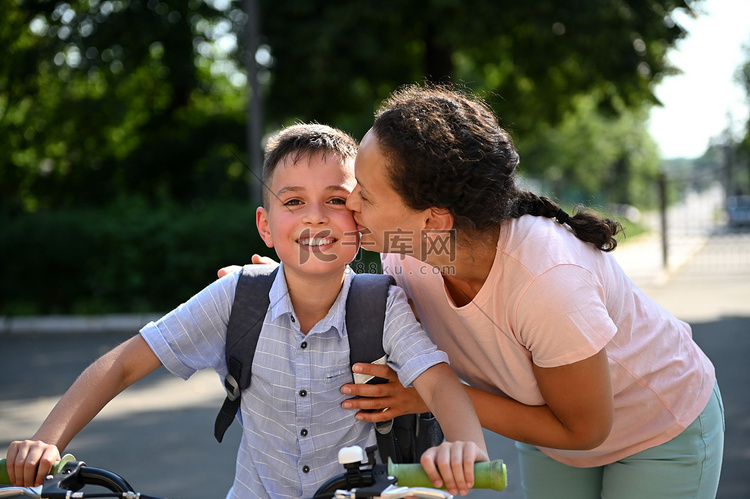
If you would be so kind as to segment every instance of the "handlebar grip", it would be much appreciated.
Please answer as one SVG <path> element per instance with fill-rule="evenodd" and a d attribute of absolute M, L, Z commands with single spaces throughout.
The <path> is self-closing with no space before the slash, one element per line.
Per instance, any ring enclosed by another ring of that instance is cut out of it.
<path fill-rule="evenodd" d="M 69 462 L 76 461 L 75 457 L 70 454 L 65 454 L 60 461 L 55 462 L 51 469 L 49 474 L 56 474 L 60 472 L 65 465 Z M 0 459 L 0 485 L 11 485 L 7 469 L 7 463 L 5 458 Z"/>
<path fill-rule="evenodd" d="M 503 461 L 499 459 L 488 462 L 481 462 L 475 463 L 474 468 L 475 481 L 474 488 L 480 488 L 491 489 L 499 491 L 504 490 L 507 485 L 507 472 L 506 467 Z M 397 477 L 399 486 L 418 487 L 433 487 L 432 483 L 419 463 L 395 464 L 389 458 L 388 469 L 388 474 Z"/>

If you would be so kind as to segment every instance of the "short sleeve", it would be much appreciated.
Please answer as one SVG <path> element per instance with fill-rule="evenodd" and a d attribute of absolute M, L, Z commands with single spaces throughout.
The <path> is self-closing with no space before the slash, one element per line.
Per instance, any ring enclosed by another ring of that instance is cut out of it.
<path fill-rule="evenodd" d="M 195 371 L 207 368 L 215 368 L 222 376 L 226 374 L 225 350 L 226 332 L 234 296 L 238 274 L 234 274 L 215 281 L 184 303 L 155 322 L 151 322 L 141 329 L 140 334 L 168 370 L 183 379 L 189 378 Z"/>
<path fill-rule="evenodd" d="M 575 265 L 558 265 L 533 279 L 516 303 L 514 327 L 516 337 L 531 353 L 533 362 L 540 367 L 556 367 L 584 360 L 599 352 L 614 336 L 617 330 L 607 311 L 604 288 L 590 271 Z"/>
<path fill-rule="evenodd" d="M 415 317 L 409 304 L 406 295 L 402 289 L 396 286 L 391 286 L 388 298 L 383 339 L 383 345 L 388 358 L 388 363 L 398 374 L 399 379 L 404 386 L 410 386 L 417 377 L 430 367 L 442 362 L 448 363 L 448 356 L 436 347 Z"/>

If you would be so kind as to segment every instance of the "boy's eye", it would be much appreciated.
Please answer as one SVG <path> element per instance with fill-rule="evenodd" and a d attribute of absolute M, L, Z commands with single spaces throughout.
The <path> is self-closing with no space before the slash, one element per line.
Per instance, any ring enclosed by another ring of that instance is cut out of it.
<path fill-rule="evenodd" d="M 331 199 L 330 203 L 333 204 L 341 205 L 345 205 L 346 203 L 346 199 L 342 198 L 333 198 L 335 199 Z"/>
<path fill-rule="evenodd" d="M 298 206 L 302 204 L 301 200 L 294 198 L 289 200 L 288 200 L 283 203 L 284 206 Z"/>

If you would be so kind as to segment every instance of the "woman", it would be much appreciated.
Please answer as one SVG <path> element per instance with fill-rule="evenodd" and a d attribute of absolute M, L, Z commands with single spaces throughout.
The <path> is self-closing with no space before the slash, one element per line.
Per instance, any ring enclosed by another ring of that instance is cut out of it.
<path fill-rule="evenodd" d="M 608 252 L 615 248 L 619 224 L 582 211 L 570 216 L 549 199 L 518 189 L 514 174 L 520 160 L 509 135 L 500 128 L 494 115 L 480 99 L 443 87 L 410 86 L 397 91 L 382 104 L 373 126 L 363 139 L 354 165 L 358 185 L 347 201 L 362 235 L 362 248 L 383 253 L 383 271 L 392 274 L 413 302 L 421 322 L 437 346 L 448 353 L 453 369 L 465 382 L 484 427 L 517 441 L 524 492 L 527 498 L 716 497 L 723 449 L 723 409 L 712 363 L 692 340 L 691 329 L 637 289 Z M 346 401 L 345 408 L 385 410 L 381 412 L 359 412 L 357 418 L 370 421 L 385 420 L 402 413 L 426 410 L 418 398 L 395 383 L 374 386 L 345 385 L 343 392 L 368 397 Z M 385 367 L 358 365 L 359 371 L 396 379 Z"/>

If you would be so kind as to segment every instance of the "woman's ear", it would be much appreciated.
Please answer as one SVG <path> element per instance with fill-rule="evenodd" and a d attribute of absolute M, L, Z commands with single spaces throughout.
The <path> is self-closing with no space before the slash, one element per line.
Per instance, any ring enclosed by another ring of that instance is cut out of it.
<path fill-rule="evenodd" d="M 258 207 L 256 210 L 256 225 L 260 236 L 268 247 L 270 248 L 274 247 L 272 235 L 270 230 L 268 212 L 264 207 Z"/>
<path fill-rule="evenodd" d="M 428 217 L 425 225 L 425 229 L 431 231 L 446 231 L 453 228 L 454 218 L 448 209 L 433 207 L 428 209 Z"/>
<path fill-rule="evenodd" d="M 454 218 L 448 209 L 432 207 L 426 210 L 424 224 L 420 238 L 420 260 L 436 264 L 439 262 L 444 262 L 445 258 L 451 259 L 455 257 L 455 252 L 451 249 L 455 243 L 455 235 L 453 231 Z"/>

